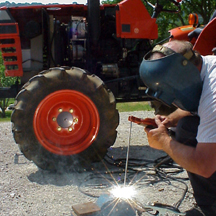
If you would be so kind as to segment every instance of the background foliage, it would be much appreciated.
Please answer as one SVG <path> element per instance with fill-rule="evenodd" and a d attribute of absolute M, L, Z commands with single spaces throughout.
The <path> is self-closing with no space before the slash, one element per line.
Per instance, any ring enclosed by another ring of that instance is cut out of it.
<path fill-rule="evenodd" d="M 6 77 L 4 72 L 5 70 L 5 68 L 3 64 L 3 61 L 1 53 L 0 54 L 0 87 L 9 87 L 15 83 L 17 79 L 16 77 Z M 0 117 L 1 117 L 5 118 L 6 116 L 6 112 L 5 112 L 7 107 L 8 107 L 10 99 L 8 98 L 0 98 Z"/>
<path fill-rule="evenodd" d="M 12 85 L 16 82 L 17 78 L 15 77 L 6 77 L 4 72 L 5 70 L 5 68 L 3 64 L 3 61 L 1 53 L 0 54 L 0 87 L 8 87 Z"/>
<path fill-rule="evenodd" d="M 186 25 L 188 24 L 188 15 L 191 13 L 197 13 L 199 17 L 200 24 L 207 24 L 212 14 L 216 8 L 216 1 L 214 0 L 183 0 L 181 4 L 181 9 L 180 13 L 172 13 L 162 12 L 159 16 L 157 20 L 159 37 L 156 41 L 156 42 L 160 41 L 169 36 L 168 30 L 179 26 Z M 176 9 L 178 8 L 173 5 L 171 0 L 159 0 L 159 4 L 163 5 L 165 9 Z M 152 7 L 147 4 L 145 0 L 143 0 L 143 2 L 147 10 L 148 10 L 150 14 L 151 16 L 153 11 Z M 105 0 L 101 3 L 115 4 L 119 2 L 121 2 L 121 0 Z M 158 1 L 154 0 L 150 0 L 149 2 L 155 5 L 155 3 Z"/>
<path fill-rule="evenodd" d="M 184 0 L 182 4 L 182 11 L 186 14 L 184 15 L 191 13 L 197 13 L 200 17 L 202 20 L 202 24 L 207 24 L 212 14 L 216 8 L 216 1 L 214 0 L 195 0 L 197 1 L 189 0 Z"/>

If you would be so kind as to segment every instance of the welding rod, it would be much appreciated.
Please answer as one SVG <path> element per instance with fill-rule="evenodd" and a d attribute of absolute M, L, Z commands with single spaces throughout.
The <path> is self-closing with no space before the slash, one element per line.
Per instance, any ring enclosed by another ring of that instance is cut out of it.
<path fill-rule="evenodd" d="M 132 122 L 130 122 L 130 126 L 129 137 L 127 151 L 126 161 L 125 170 L 124 183 L 124 187 L 126 184 L 127 172 L 128 166 L 129 154 L 129 150 L 131 138 L 131 132 L 132 126 Z"/>

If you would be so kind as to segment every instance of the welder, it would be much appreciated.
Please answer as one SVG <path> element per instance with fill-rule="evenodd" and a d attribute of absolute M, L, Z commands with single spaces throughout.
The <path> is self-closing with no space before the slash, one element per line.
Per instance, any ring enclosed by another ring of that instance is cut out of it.
<path fill-rule="evenodd" d="M 147 93 L 157 100 L 169 106 L 175 105 L 177 109 L 173 112 L 166 116 L 160 115 L 155 115 L 156 128 L 151 128 L 145 127 L 149 144 L 153 148 L 162 150 L 168 154 L 174 161 L 187 170 L 190 181 L 193 188 L 196 205 L 191 209 L 187 211 L 187 216 L 197 216 L 202 215 L 211 216 L 216 215 L 216 56 L 211 55 L 207 56 L 201 56 L 198 52 L 193 50 L 190 42 L 173 40 L 162 45 L 156 45 L 150 52 L 145 55 L 140 68 L 140 76 L 147 87 Z M 175 135 L 170 136 L 169 127 L 175 127 Z"/>

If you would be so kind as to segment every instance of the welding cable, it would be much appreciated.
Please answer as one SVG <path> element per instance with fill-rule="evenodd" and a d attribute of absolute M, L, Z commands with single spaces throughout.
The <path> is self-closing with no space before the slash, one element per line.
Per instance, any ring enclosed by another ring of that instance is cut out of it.
<path fill-rule="evenodd" d="M 183 201 L 188 191 L 188 187 L 186 183 L 184 181 L 189 179 L 187 178 L 177 177 L 173 177 L 162 169 L 160 168 L 159 170 L 157 167 L 157 174 L 162 180 L 163 181 L 165 180 L 171 183 L 171 181 L 178 182 L 184 185 L 185 186 L 185 190 L 184 188 L 183 193 L 181 197 L 174 205 L 175 208 L 179 208 L 179 207 Z"/>
<path fill-rule="evenodd" d="M 136 161 L 141 162 L 139 161 L 149 163 L 154 163 L 155 161 L 156 160 L 144 159 L 130 158 L 129 157 L 129 161 Z M 107 157 L 111 160 L 115 162 L 118 161 L 125 161 L 126 159 L 125 158 L 121 158 L 115 159 L 107 154 L 106 153 L 105 158 Z"/>
<path fill-rule="evenodd" d="M 78 190 L 84 194 L 89 196 L 92 197 L 99 197 L 99 195 L 97 195 L 93 194 L 94 188 L 98 193 L 98 189 L 104 190 L 102 189 L 107 188 L 114 186 L 112 185 L 114 185 L 123 183 L 123 179 L 119 177 L 120 171 L 118 170 L 114 170 L 116 171 L 108 172 L 109 171 L 101 172 L 96 172 L 92 173 L 85 178 L 84 181 L 82 181 L 78 187 Z M 165 181 L 164 178 L 159 178 L 159 175 L 154 175 L 156 174 L 151 175 L 152 179 L 149 179 L 149 174 L 144 173 L 143 178 L 142 176 L 140 177 L 139 175 L 139 180 L 134 179 L 134 176 L 139 174 L 143 174 L 143 171 L 138 172 L 131 172 L 128 176 L 128 180 L 132 185 L 134 180 L 138 188 L 139 187 L 143 187 L 144 183 L 146 185 L 151 185 L 159 183 L 157 182 Z M 83 187 L 83 184 L 85 188 L 86 186 L 87 185 L 93 187 L 93 189 L 90 193 L 85 191 Z M 93 183 L 96 181 L 93 179 L 96 179 L 97 184 Z M 152 171 L 154 171 L 153 168 Z M 90 184 L 87 183 L 90 182 Z M 102 180 L 101 182 L 99 181 Z"/>
<path fill-rule="evenodd" d="M 113 185 L 115 185 L 113 177 L 109 176 L 104 176 L 100 173 L 96 173 L 94 172 L 89 175 L 82 181 L 78 187 L 78 190 L 82 193 L 90 197 L 96 198 L 100 197 L 101 194 L 103 194 L 103 190 L 104 188 L 107 193 L 107 189 L 113 187 Z M 153 175 L 151 176 L 155 178 L 154 180 L 146 179 L 142 179 L 142 181 L 140 181 L 140 186 L 144 187 L 143 186 L 143 180 L 147 181 L 145 183 L 151 184 L 155 184 L 162 181 L 167 181 L 169 185 L 175 186 L 170 182 L 173 181 L 177 181 L 185 185 L 185 188 L 181 197 L 174 205 L 175 208 L 179 208 L 179 207 L 184 199 L 186 194 L 188 191 L 188 187 L 186 183 L 170 176 L 165 173 L 162 169 L 159 169 L 157 173 L 157 175 Z M 82 187 L 83 185 L 87 187 L 93 187 L 90 192 L 85 191 Z M 119 170 L 115 171 L 112 171 L 112 175 L 114 174 L 118 174 L 119 172 Z M 96 183 L 92 183 L 91 181 L 93 180 L 96 181 L 94 180 L 95 178 L 97 183 Z M 108 172 L 104 172 L 103 174 L 109 174 Z M 86 183 L 90 181 L 91 182 L 90 184 L 88 184 Z M 149 213 L 152 215 L 156 215 L 157 214 L 153 214 Z M 103 180 L 101 183 L 100 180 L 101 179 Z M 95 188 L 95 193 L 97 194 L 94 194 L 94 190 Z M 136 183 L 137 187 L 139 184 Z M 104 180 L 106 180 L 106 184 L 104 181 Z M 100 192 L 97 191 L 101 190 L 100 191 Z"/>
<path fill-rule="evenodd" d="M 168 166 L 171 167 L 177 168 L 183 171 L 185 170 L 179 166 L 173 165 L 173 162 L 171 158 L 169 159 L 168 160 L 167 156 L 163 156 L 154 160 L 146 159 L 129 158 L 129 164 L 135 167 L 140 166 L 145 166 L 155 164 L 154 166 L 155 168 L 163 166 L 164 168 L 166 165 L 170 165 Z M 107 154 L 106 155 L 104 158 L 105 161 L 111 165 L 115 165 L 114 166 L 117 164 L 123 166 L 125 166 L 125 163 L 126 159 L 124 158 L 113 159 L 113 157 L 112 157 Z M 110 159 L 111 161 L 111 162 L 109 161 Z M 108 158 L 109 160 L 106 159 Z"/>
<path fill-rule="evenodd" d="M 150 212 L 155 211 L 150 208 L 149 209 L 143 206 L 142 207 L 142 203 L 139 207 L 145 211 L 143 213 L 140 213 L 142 214 L 138 216 L 142 216 L 143 214 L 144 213 L 146 216 L 146 213 L 151 216 L 160 216 L 159 212 L 157 211 L 154 212 L 156 213 L 152 213 Z"/>
<path fill-rule="evenodd" d="M 152 164 L 153 164 L 154 161 L 152 160 L 145 160 L 134 159 L 130 158 L 128 165 L 128 177 L 131 178 L 129 177 L 133 178 L 134 175 L 142 172 L 143 173 L 147 171 L 153 171 L 154 173 L 154 168 Z M 107 155 L 108 158 L 112 160 L 112 162 L 111 162 L 105 158 L 104 159 L 107 163 L 121 168 L 122 168 L 124 173 L 125 169 L 125 159 L 119 159 L 115 160 Z M 130 161 L 133 160 L 133 162 Z M 139 163 L 136 162 L 139 161 Z M 144 161 L 144 164 L 143 162 Z"/>
<path fill-rule="evenodd" d="M 169 174 L 176 175 L 184 171 L 184 169 L 178 165 L 174 165 L 172 161 L 172 163 L 164 164 L 166 163 L 161 163 L 160 166 L 153 166 L 153 165 L 156 161 L 157 163 L 165 158 L 166 156 L 164 158 L 164 156 L 155 160 L 142 160 L 130 158 L 131 159 L 129 161 L 133 160 L 133 163 L 129 163 L 128 167 L 128 171 L 130 171 L 128 174 L 129 180 L 130 182 L 132 178 L 133 180 L 133 175 L 137 174 L 140 172 L 146 172 L 153 171 L 154 174 L 152 175 L 157 175 L 158 173 L 159 168 L 163 168 L 163 173 Z M 120 167 L 122 167 L 124 170 L 125 165 L 124 160 L 126 159 L 122 159 L 114 160 L 113 157 L 110 157 L 107 155 L 108 158 L 112 160 L 112 162 L 106 160 L 109 164 L 114 165 Z M 155 184 L 160 182 L 161 181 L 165 181 L 165 179 L 160 177 L 160 175 L 158 175 L 159 178 L 153 180 L 148 184 Z M 176 177 L 176 179 L 183 180 L 188 180 L 188 178 L 180 177 Z M 145 161 L 145 163 L 140 163 L 141 160 L 141 162 Z M 139 163 L 136 163 L 134 162 L 139 161 Z M 150 174 L 146 174 L 144 175 L 148 175 Z"/>
<path fill-rule="evenodd" d="M 187 184 L 183 181 L 189 179 L 175 176 L 185 170 L 181 168 L 181 167 L 170 162 L 168 163 L 161 163 L 159 162 L 165 158 L 161 157 L 155 160 L 139 159 L 131 158 L 129 159 L 128 170 L 128 180 L 132 185 L 135 180 L 138 187 L 143 187 L 143 184 L 147 185 L 151 185 L 156 184 L 163 181 L 167 181 L 168 184 L 174 186 L 171 181 L 175 182 L 176 181 L 185 185 L 185 190 L 184 188 L 183 194 L 180 199 L 176 202 L 175 207 L 178 208 L 181 204 L 188 190 Z M 82 181 L 78 187 L 78 190 L 82 193 L 90 197 L 96 198 L 100 196 L 105 188 L 106 192 L 108 188 L 114 185 L 119 184 L 124 180 L 119 176 L 124 173 L 125 165 L 125 159 L 114 159 L 107 154 L 103 161 L 110 165 L 119 168 L 116 170 L 110 170 L 108 169 L 104 171 L 97 171 L 96 169 L 92 169 L 93 173 L 89 175 Z M 85 191 L 84 188 L 87 185 L 94 188 L 90 191 L 92 192 Z M 139 176 L 138 182 L 134 177 L 135 175 Z M 140 174 L 144 176 L 140 178 Z M 174 171 L 170 171 L 171 168 Z M 160 165 L 157 164 L 160 163 Z M 100 192 L 97 191 L 100 190 Z"/>
<path fill-rule="evenodd" d="M 171 165 L 169 164 L 173 164 L 173 160 L 171 159 L 169 155 L 168 155 L 161 157 L 157 158 L 154 162 L 155 163 L 154 167 L 156 168 L 161 166 L 162 165 L 167 164 Z"/>
<path fill-rule="evenodd" d="M 120 174 L 124 174 L 124 170 L 120 170 L 104 171 L 103 172 L 92 169 L 93 173 L 92 173 L 85 177 L 83 181 L 78 185 L 78 190 L 82 193 L 88 196 L 93 197 L 98 197 L 101 195 L 97 195 L 93 194 L 94 189 L 97 190 L 98 193 L 98 189 L 104 190 L 102 189 L 111 187 L 110 188 L 116 185 L 121 184 L 123 183 L 124 179 L 122 179 Z M 144 178 L 144 177 L 148 177 L 148 175 L 144 174 L 144 176 L 140 178 L 142 181 L 138 182 L 136 182 L 136 185 L 141 185 L 142 187 L 144 183 L 147 184 L 152 184 L 153 180 L 151 180 Z M 131 185 L 133 182 L 134 176 L 138 174 L 139 173 L 143 174 L 143 171 L 138 172 L 132 171 L 134 172 L 129 172 L 130 175 L 128 175 L 128 180 L 130 183 Z M 86 185 L 93 187 L 94 188 L 90 191 L 92 192 L 86 192 L 83 187 L 83 186 L 86 187 Z M 157 176 L 154 176 L 154 178 L 157 178 Z M 93 182 L 97 182 L 96 184 Z M 132 177 L 132 178 L 129 177 L 133 176 Z M 90 182 L 90 184 L 87 183 Z M 100 181 L 101 179 L 101 183 Z"/>
<path fill-rule="evenodd" d="M 152 165 L 154 162 L 154 160 L 145 159 L 129 158 L 129 165 L 135 167 L 143 166 Z M 116 165 L 117 164 L 123 166 L 125 166 L 126 162 L 126 159 L 124 158 L 113 159 L 112 157 L 107 154 L 104 158 L 104 160 L 108 163 L 112 165 Z M 112 161 L 111 163 L 110 161 L 106 159 L 106 157 Z"/>
<path fill-rule="evenodd" d="M 185 196 L 188 191 L 188 187 L 186 183 L 182 180 L 187 180 L 190 178 L 186 177 L 187 178 L 179 177 L 173 177 L 169 174 L 176 175 L 183 172 L 184 170 L 182 167 L 176 164 L 176 165 L 173 164 L 173 160 L 168 156 L 162 156 L 164 157 L 160 157 L 153 161 L 149 160 L 145 160 L 133 159 L 133 161 L 139 161 L 144 162 L 142 161 L 149 162 L 149 164 L 148 165 L 153 162 L 155 163 L 154 168 L 156 172 L 161 179 L 158 179 L 150 182 L 153 184 L 160 182 L 161 180 L 163 181 L 165 180 L 170 181 L 170 179 L 174 181 L 177 181 L 185 185 L 185 188 L 182 196 L 175 205 L 176 208 L 178 208 L 181 204 L 184 199 Z M 174 169 L 174 171 L 170 171 L 170 169 Z M 164 171 L 167 169 L 169 169 L 169 171 Z M 141 165 L 147 165 L 145 164 L 141 163 L 143 164 Z M 130 159 L 131 161 L 131 158 Z"/>
<path fill-rule="evenodd" d="M 168 174 L 177 175 L 185 171 L 182 167 L 176 164 L 165 164 L 161 165 L 159 166 L 161 167 L 155 166 L 154 167 L 156 174 L 158 171 L 159 170 L 163 170 L 163 172 L 167 174 L 168 176 Z M 188 178 L 182 178 L 181 176 L 181 180 L 182 179 L 188 180 Z"/>
<path fill-rule="evenodd" d="M 102 194 L 98 195 L 93 194 L 93 190 L 92 188 L 91 192 L 85 192 L 83 189 L 83 185 L 86 186 L 88 182 L 90 182 L 92 183 L 87 186 L 91 185 L 96 190 L 106 188 L 106 191 L 110 186 L 110 188 L 114 185 L 116 185 L 116 183 L 114 183 L 119 181 L 117 180 L 116 180 L 119 175 L 119 170 L 116 170 L 111 172 L 105 171 L 103 172 L 95 171 L 84 178 L 84 179 L 78 186 L 78 190 L 84 194 L 94 198 L 97 197 L 98 197 Z M 96 179 L 96 184 L 91 182 L 95 179 Z M 103 181 L 100 182 L 101 178 Z M 117 176 L 113 176 L 116 174 L 117 174 Z M 114 177 L 116 177 L 115 181 L 114 178 Z"/>
<path fill-rule="evenodd" d="M 185 171 L 183 168 L 177 165 L 170 165 L 172 166 L 167 165 L 165 166 L 163 166 L 159 168 L 155 168 L 154 166 L 154 168 L 156 172 L 159 170 L 163 169 L 163 172 L 167 172 L 165 173 L 168 174 L 177 175 Z M 188 180 L 188 178 L 185 178 L 185 180 Z"/>
<path fill-rule="evenodd" d="M 168 156 L 164 156 L 156 159 L 155 162 L 154 169 L 155 167 L 156 171 L 161 168 L 163 168 L 165 171 L 166 167 L 168 169 L 170 170 L 168 171 L 166 171 L 167 174 L 171 174 L 176 175 L 180 173 L 185 171 L 186 170 L 177 164 L 174 164 L 174 162 L 170 156 L 166 155 Z M 176 170 L 172 171 L 169 169 L 175 169 Z M 187 180 L 190 178 L 185 178 L 185 180 Z"/>
<path fill-rule="evenodd" d="M 164 157 L 160 157 L 155 160 L 144 159 L 140 159 L 130 158 L 129 161 L 128 169 L 130 170 L 139 171 L 135 168 L 139 168 L 140 170 L 144 168 L 146 169 L 149 168 L 155 168 L 156 171 L 158 170 L 156 168 L 161 168 L 159 167 L 166 169 L 164 168 L 171 169 L 172 167 L 173 171 L 167 171 L 167 173 L 178 174 L 184 171 L 184 169 L 178 165 L 177 164 L 173 164 L 173 161 L 171 160 L 163 160 L 168 156 L 162 156 Z M 107 154 L 105 158 L 104 159 L 108 164 L 113 165 L 119 167 L 125 167 L 125 159 L 114 159 Z M 106 159 L 106 157 L 112 161 L 110 163 L 110 161 Z M 156 165 L 152 165 L 156 163 Z M 164 162 L 166 161 L 167 163 Z"/>
<path fill-rule="evenodd" d="M 186 183 L 182 180 L 178 179 L 180 178 L 169 176 L 171 175 L 167 175 L 167 173 L 165 173 L 162 169 L 158 169 L 157 172 L 159 176 L 160 174 L 161 178 L 171 181 L 170 180 L 179 182 L 180 183 L 184 185 L 185 186 L 185 190 L 184 188 L 183 193 L 181 197 L 174 206 L 174 207 L 179 208 L 179 207 L 183 201 L 185 197 L 187 192 L 188 192 L 188 187 Z M 185 179 L 183 180 L 189 180 L 187 179 L 189 178 Z"/>

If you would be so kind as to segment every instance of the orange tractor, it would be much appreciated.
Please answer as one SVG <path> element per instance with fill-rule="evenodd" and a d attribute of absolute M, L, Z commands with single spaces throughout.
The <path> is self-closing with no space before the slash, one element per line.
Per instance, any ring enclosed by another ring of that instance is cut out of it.
<path fill-rule="evenodd" d="M 5 76 L 20 77 L 21 83 L 17 82 L 9 88 L 0 88 L 0 98 L 15 98 L 11 120 L 13 136 L 21 151 L 28 159 L 33 161 L 37 166 L 43 169 L 54 170 L 62 169 L 73 170 L 79 167 L 88 167 L 92 162 L 101 160 L 106 154 L 108 148 L 114 144 L 117 134 L 116 129 L 119 123 L 119 115 L 116 109 L 116 102 L 127 101 L 142 101 L 151 99 L 145 93 L 145 87 L 139 76 L 139 67 L 145 53 L 151 49 L 151 41 L 158 38 L 156 18 L 161 11 L 166 11 L 158 2 L 155 6 L 150 4 L 154 9 L 154 13 L 151 17 L 141 0 L 125 0 L 116 5 L 100 5 L 99 0 L 89 0 L 87 5 L 72 4 L 68 5 L 42 5 L 36 6 L 4 7 L 0 8 L 0 46 L 5 67 Z M 169 0 L 178 8 L 167 12 L 178 12 L 180 8 L 179 1 Z M 196 28 L 191 24 L 191 30 Z"/>

